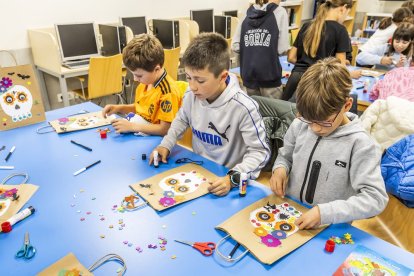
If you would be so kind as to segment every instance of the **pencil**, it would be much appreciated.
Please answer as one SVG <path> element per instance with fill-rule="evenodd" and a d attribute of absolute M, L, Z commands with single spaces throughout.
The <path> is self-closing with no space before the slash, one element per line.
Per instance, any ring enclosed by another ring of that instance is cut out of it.
<path fill-rule="evenodd" d="M 71 139 L 71 143 L 72 143 L 85 149 L 85 150 L 92 151 L 92 149 L 79 143 L 72 140 Z"/>

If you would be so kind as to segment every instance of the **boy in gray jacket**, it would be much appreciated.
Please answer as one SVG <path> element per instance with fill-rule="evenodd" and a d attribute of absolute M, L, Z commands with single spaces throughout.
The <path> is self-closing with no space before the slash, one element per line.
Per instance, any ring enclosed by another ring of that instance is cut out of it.
<path fill-rule="evenodd" d="M 273 167 L 273 174 L 270 180 L 270 184 L 273 192 L 282 197 L 287 194 L 303 202 L 315 206 L 300 217 L 296 222 L 301 229 L 313 228 L 323 224 L 339 223 L 371 217 L 380 213 L 386 206 L 388 199 L 380 169 L 381 152 L 362 127 L 357 116 L 351 113 L 347 113 L 351 108 L 353 100 L 349 95 L 352 86 L 352 82 L 349 71 L 334 58 L 327 58 L 310 67 L 301 79 L 297 91 L 297 108 L 300 117 L 293 121 L 284 138 L 284 146 L 280 150 Z"/>
<path fill-rule="evenodd" d="M 243 92 L 240 87 L 236 76 L 229 74 L 229 48 L 227 42 L 222 36 L 212 33 L 204 33 L 196 37 L 189 45 L 184 54 L 182 60 L 191 92 L 187 91 L 184 96 L 183 103 L 167 134 L 156 149 L 162 162 L 167 162 L 167 158 L 177 141 L 190 126 L 193 134 L 192 143 L 193 151 L 231 169 L 226 176 L 213 180 L 209 188 L 210 193 L 220 196 L 225 196 L 233 186 L 237 185 L 241 173 L 246 173 L 251 179 L 255 179 L 266 164 L 270 156 L 270 150 L 266 140 L 265 127 L 259 112 L 257 103 Z M 150 165 L 153 161 L 153 155 L 150 156 Z"/>

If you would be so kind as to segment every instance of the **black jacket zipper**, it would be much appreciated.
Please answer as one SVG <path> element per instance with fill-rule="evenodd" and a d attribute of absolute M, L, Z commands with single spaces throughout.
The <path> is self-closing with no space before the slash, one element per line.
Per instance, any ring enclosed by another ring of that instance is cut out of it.
<path fill-rule="evenodd" d="M 308 161 L 305 175 L 301 189 L 300 194 L 300 199 L 302 203 L 303 201 L 303 193 L 306 182 L 308 175 L 311 162 L 314 152 L 322 137 L 323 136 L 319 136 L 310 154 Z"/>
<path fill-rule="evenodd" d="M 313 203 L 314 196 L 317 184 L 319 174 L 321 167 L 321 162 L 317 160 L 316 160 L 314 161 L 313 161 L 308 183 L 305 197 L 306 201 L 311 204 Z"/>

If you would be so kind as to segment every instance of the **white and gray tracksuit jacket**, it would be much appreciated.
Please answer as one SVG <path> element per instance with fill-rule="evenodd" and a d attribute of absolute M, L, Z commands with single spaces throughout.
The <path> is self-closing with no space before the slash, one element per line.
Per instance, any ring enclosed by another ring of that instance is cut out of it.
<path fill-rule="evenodd" d="M 193 136 L 192 141 L 192 145 L 194 152 L 225 166 L 230 169 L 243 173 L 247 173 L 251 179 L 255 179 L 268 161 L 270 156 L 270 149 L 266 140 L 265 127 L 256 102 L 242 91 L 235 75 L 230 74 L 227 81 L 227 87 L 219 97 L 211 104 L 204 100 L 197 99 L 191 91 L 187 91 L 183 100 L 183 104 L 172 123 L 170 128 L 160 145 L 161 146 L 171 150 L 177 141 L 189 126 L 192 130 Z"/>

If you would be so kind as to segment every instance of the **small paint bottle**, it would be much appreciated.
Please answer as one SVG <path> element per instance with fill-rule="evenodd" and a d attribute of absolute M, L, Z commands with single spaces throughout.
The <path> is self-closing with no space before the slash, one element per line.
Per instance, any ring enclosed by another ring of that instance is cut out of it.
<path fill-rule="evenodd" d="M 244 197 L 246 196 L 247 186 L 247 174 L 245 173 L 241 173 L 240 176 L 239 191 L 239 195 L 240 197 Z"/>
<path fill-rule="evenodd" d="M 155 168 L 158 168 L 159 166 L 159 162 L 158 158 L 159 156 L 158 151 L 154 150 L 153 153 L 153 163 Z"/>

